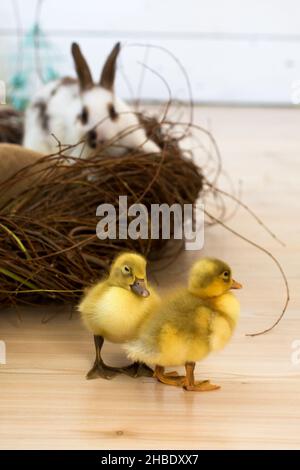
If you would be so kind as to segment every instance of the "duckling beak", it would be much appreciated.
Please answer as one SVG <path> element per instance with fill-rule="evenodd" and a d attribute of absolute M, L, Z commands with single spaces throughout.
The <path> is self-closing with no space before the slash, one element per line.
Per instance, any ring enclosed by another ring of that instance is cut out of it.
<path fill-rule="evenodd" d="M 241 284 L 233 279 L 232 278 L 232 282 L 231 289 L 241 289 L 243 287 L 242 284 Z"/>
<path fill-rule="evenodd" d="M 151 294 L 150 293 L 146 287 L 145 280 L 143 279 L 135 278 L 135 279 L 134 283 L 130 286 L 132 291 L 136 294 L 143 297 L 147 297 Z"/>

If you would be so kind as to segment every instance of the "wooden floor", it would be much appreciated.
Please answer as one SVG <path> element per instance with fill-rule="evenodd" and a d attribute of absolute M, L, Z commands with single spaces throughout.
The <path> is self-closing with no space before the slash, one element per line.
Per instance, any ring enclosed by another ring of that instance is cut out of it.
<path fill-rule="evenodd" d="M 198 377 L 210 378 L 222 386 L 221 390 L 211 393 L 195 394 L 159 384 L 151 379 L 134 380 L 126 377 L 118 377 L 109 383 L 102 380 L 86 381 L 85 375 L 93 360 L 93 346 L 91 337 L 82 327 L 78 318 L 69 319 L 70 311 L 66 308 L 58 309 L 56 317 L 46 324 L 41 323 L 43 317 L 52 313 L 40 308 L 30 311 L 20 311 L 21 322 L 14 311 L 0 312 L 0 339 L 7 343 L 7 365 L 0 365 L 0 449 L 129 449 L 277 449 L 300 448 L 300 365 L 292 362 L 293 342 L 300 339 L 300 120 L 299 111 L 284 109 L 237 109 L 205 108 L 197 110 L 196 121 L 212 129 L 222 151 L 224 169 L 235 183 L 242 181 L 243 198 L 286 243 L 285 249 L 272 240 L 242 209 L 228 223 L 245 235 L 270 249 L 283 264 L 289 279 L 292 299 L 285 318 L 276 330 L 265 336 L 254 338 L 246 337 L 245 333 L 254 332 L 269 326 L 280 312 L 284 297 L 284 287 L 277 268 L 267 256 L 217 226 L 206 230 L 205 248 L 201 253 L 185 252 L 177 262 L 166 271 L 157 276 L 160 288 L 185 280 L 191 262 L 203 254 L 224 258 L 231 264 L 236 278 L 245 286 L 238 294 L 242 305 L 242 315 L 239 327 L 232 342 L 225 351 L 197 365 Z M 105 357 L 110 363 L 121 364 L 125 359 L 119 346 L 106 344 Z"/>

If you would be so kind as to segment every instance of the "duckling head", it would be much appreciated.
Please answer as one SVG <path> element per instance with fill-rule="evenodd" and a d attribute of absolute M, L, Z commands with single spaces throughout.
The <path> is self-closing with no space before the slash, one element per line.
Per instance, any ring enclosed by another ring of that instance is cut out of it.
<path fill-rule="evenodd" d="M 118 256 L 112 264 L 108 280 L 111 285 L 120 287 L 125 289 L 131 291 L 138 296 L 144 297 L 148 297 L 150 293 L 147 287 L 146 260 L 143 256 L 135 253 L 123 253 Z"/>
<path fill-rule="evenodd" d="M 204 298 L 216 297 L 222 295 L 231 289 L 238 289 L 242 288 L 242 285 L 233 279 L 231 269 L 226 263 L 220 260 L 212 258 L 203 258 L 196 262 L 193 266 L 190 273 L 188 285 L 188 290 L 193 294 L 199 297 Z"/>

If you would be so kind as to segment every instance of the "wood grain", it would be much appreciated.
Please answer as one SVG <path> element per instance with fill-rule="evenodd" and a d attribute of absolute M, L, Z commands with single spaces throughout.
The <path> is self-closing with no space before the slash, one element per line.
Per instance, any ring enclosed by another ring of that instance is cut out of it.
<path fill-rule="evenodd" d="M 36 309 L 0 312 L 0 339 L 7 343 L 7 365 L 0 365 L 0 449 L 7 449 L 128 449 L 262 449 L 281 449 L 300 448 L 300 364 L 292 364 L 293 342 L 300 339 L 300 224 L 299 220 L 300 198 L 299 174 L 300 160 L 299 113 L 295 110 L 232 109 L 208 108 L 197 110 L 197 122 L 205 125 L 209 121 L 222 150 L 224 166 L 234 182 L 243 180 L 243 198 L 288 245 L 284 249 L 266 235 L 244 211 L 240 210 L 228 224 L 270 249 L 281 261 L 289 278 L 292 298 L 286 317 L 277 329 L 264 337 L 247 338 L 244 334 L 268 327 L 279 313 L 283 302 L 283 284 L 277 269 L 266 256 L 218 227 L 207 228 L 204 254 L 222 257 L 231 264 L 236 278 L 244 284 L 244 289 L 239 294 L 242 306 L 242 318 L 234 339 L 225 351 L 209 358 L 197 366 L 197 377 L 210 378 L 223 387 L 218 392 L 195 394 L 159 384 L 150 379 L 135 380 L 125 377 L 118 377 L 110 382 L 100 380 L 86 381 L 85 375 L 93 360 L 93 340 L 82 327 L 76 314 L 71 321 L 69 308 L 37 308 Z M 155 275 L 161 289 L 185 280 L 190 265 L 200 253 L 186 252 L 167 270 Z M 104 351 L 105 358 L 111 363 L 120 364 L 126 360 L 119 346 L 107 344 Z M 55 314 L 54 318 L 46 324 L 41 320 Z"/>

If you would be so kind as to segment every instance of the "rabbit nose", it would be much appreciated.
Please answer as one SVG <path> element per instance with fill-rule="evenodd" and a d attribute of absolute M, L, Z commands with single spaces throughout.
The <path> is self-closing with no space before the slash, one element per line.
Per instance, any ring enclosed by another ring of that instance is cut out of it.
<path fill-rule="evenodd" d="M 87 138 L 89 146 L 92 148 L 96 148 L 97 144 L 97 134 L 95 130 L 90 130 L 87 134 Z"/>

